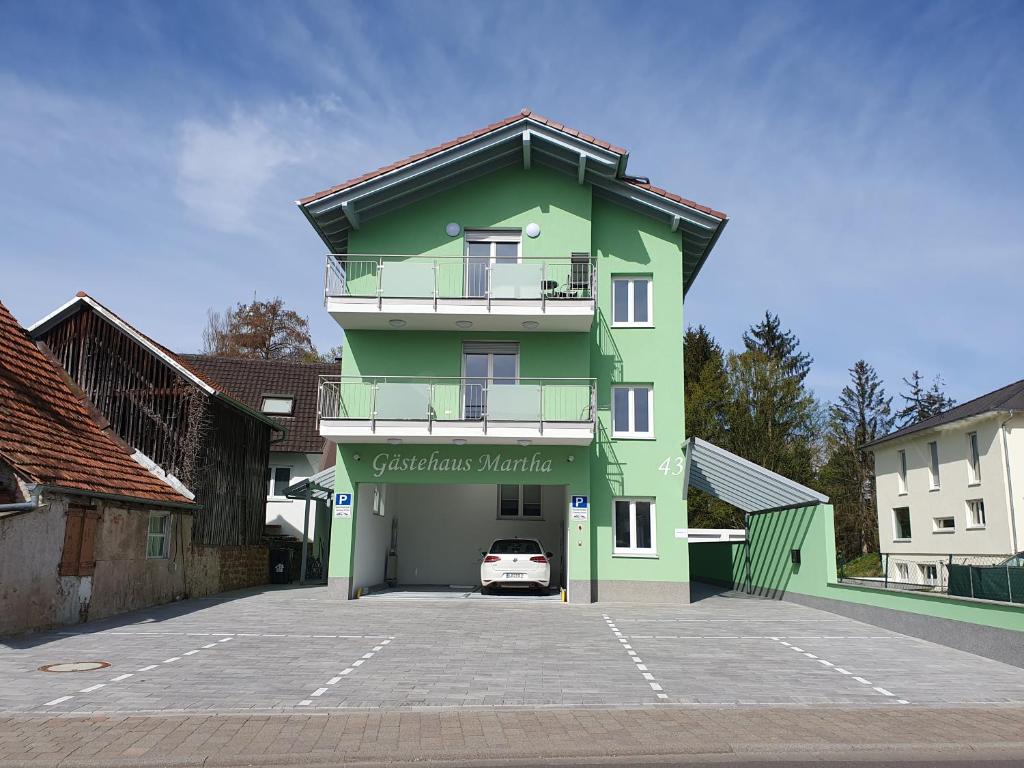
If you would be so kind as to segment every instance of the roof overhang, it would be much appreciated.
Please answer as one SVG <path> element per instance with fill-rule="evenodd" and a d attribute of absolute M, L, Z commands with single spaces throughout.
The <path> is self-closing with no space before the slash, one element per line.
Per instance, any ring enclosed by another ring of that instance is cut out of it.
<path fill-rule="evenodd" d="M 724 227 L 727 219 L 659 194 L 632 183 L 625 175 L 628 153 L 607 149 L 524 115 L 519 119 L 465 141 L 457 143 L 391 170 L 331 192 L 296 202 L 331 253 L 347 253 L 349 233 L 367 222 L 446 189 L 513 165 L 528 168 L 539 163 L 571 176 L 579 183 L 591 183 L 596 195 L 659 220 L 681 235 L 684 260 L 684 289 L 689 287 Z"/>
<path fill-rule="evenodd" d="M 296 483 L 288 487 L 284 494 L 286 498 L 303 500 L 308 496 L 311 500 L 322 501 L 330 503 L 333 497 L 333 492 L 335 481 L 335 467 L 332 466 L 317 473 L 309 478 Z"/>
<path fill-rule="evenodd" d="M 1002 408 L 995 408 L 984 412 L 962 417 L 955 420 L 917 428 L 913 426 L 905 428 L 881 437 L 860 446 L 861 450 L 869 450 L 888 443 L 898 443 L 913 440 L 934 433 L 953 431 L 971 427 L 994 418 L 1011 416 L 1016 412 L 1012 409 Z"/>
<path fill-rule="evenodd" d="M 829 498 L 822 494 L 712 444 L 697 438 L 689 438 L 686 449 L 686 483 L 688 488 L 696 488 L 749 514 L 812 506 L 828 503 Z"/>

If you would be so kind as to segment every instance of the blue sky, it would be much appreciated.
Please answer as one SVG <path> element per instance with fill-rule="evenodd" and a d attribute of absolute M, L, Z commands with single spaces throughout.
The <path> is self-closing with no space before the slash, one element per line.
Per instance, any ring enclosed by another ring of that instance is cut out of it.
<path fill-rule="evenodd" d="M 321 308 L 322 244 L 292 203 L 296 198 L 514 113 L 524 106 L 631 149 L 630 172 L 730 214 L 732 221 L 687 299 L 686 322 L 706 324 L 727 348 L 767 309 L 778 312 L 816 359 L 809 381 L 822 398 L 834 398 L 856 358 L 874 363 L 893 392 L 912 369 L 945 376 L 949 392 L 961 400 L 1024 377 L 1021 367 L 1024 177 L 1024 4 L 1017 2 L 812 2 L 310 3 L 288 2 L 0 2 L 0 299 L 27 325 L 84 288 L 171 348 L 197 350 L 208 309 L 275 294 L 310 318 L 317 346 L 327 349 L 341 334 Z"/>

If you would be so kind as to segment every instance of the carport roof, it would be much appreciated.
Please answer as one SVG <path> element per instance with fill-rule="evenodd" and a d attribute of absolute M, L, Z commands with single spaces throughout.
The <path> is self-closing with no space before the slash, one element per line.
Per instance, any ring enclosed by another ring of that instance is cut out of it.
<path fill-rule="evenodd" d="M 331 502 L 335 481 L 335 467 L 332 466 L 317 473 L 307 479 L 294 484 L 288 487 L 285 492 L 286 497 L 292 499 L 306 499 L 307 488 L 311 489 L 310 495 L 313 500 Z"/>
<path fill-rule="evenodd" d="M 732 505 L 747 513 L 752 513 L 828 503 L 829 499 L 824 495 L 703 440 L 693 437 L 688 441 L 686 453 L 686 479 L 688 488 L 695 488 Z"/>

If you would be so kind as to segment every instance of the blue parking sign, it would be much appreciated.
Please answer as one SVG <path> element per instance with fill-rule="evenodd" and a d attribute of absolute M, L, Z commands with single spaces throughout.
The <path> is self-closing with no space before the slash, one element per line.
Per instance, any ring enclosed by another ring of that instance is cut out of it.
<path fill-rule="evenodd" d="M 335 502 L 336 506 L 351 506 L 352 502 L 352 493 L 337 493 L 336 495 Z"/>
<path fill-rule="evenodd" d="M 572 496 L 571 501 L 571 508 L 575 510 L 586 510 L 589 506 L 588 496 Z"/>

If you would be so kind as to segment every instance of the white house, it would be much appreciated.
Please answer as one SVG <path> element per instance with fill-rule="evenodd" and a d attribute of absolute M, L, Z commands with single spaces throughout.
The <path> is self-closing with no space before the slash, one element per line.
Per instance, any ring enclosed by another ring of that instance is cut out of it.
<path fill-rule="evenodd" d="M 877 493 L 880 552 L 888 554 L 890 580 L 915 584 L 940 584 L 944 578 L 942 563 L 950 561 L 990 563 L 1024 548 L 1024 381 L 1020 381 L 952 408 L 941 414 L 896 431 L 864 447 L 874 453 Z"/>

